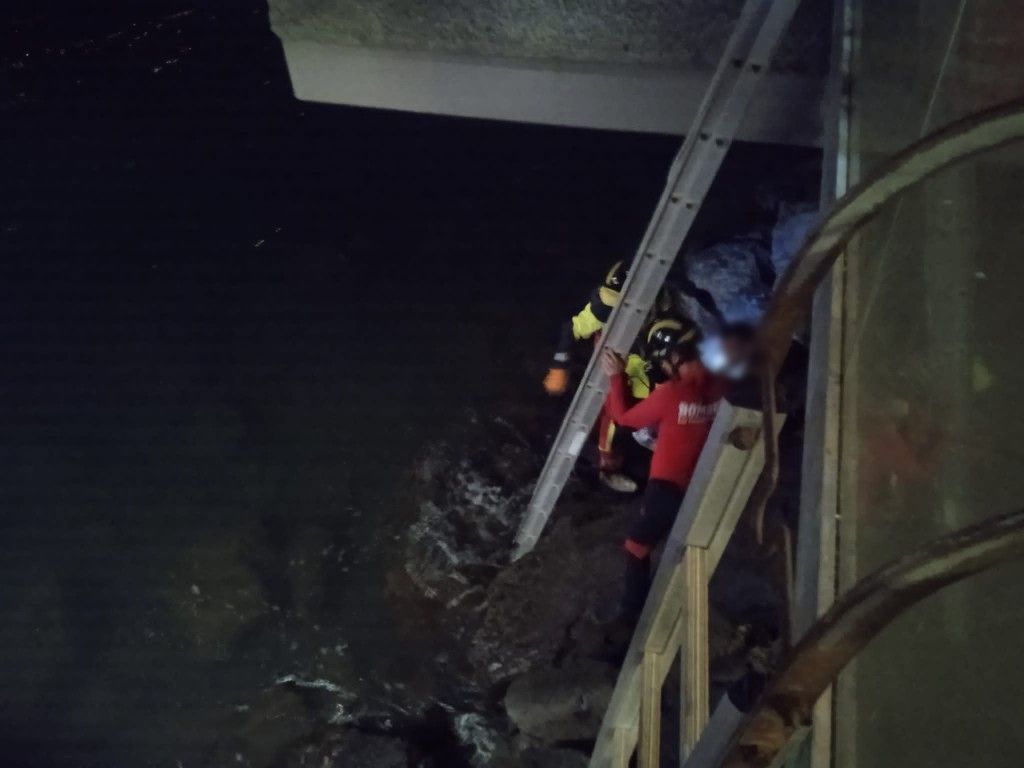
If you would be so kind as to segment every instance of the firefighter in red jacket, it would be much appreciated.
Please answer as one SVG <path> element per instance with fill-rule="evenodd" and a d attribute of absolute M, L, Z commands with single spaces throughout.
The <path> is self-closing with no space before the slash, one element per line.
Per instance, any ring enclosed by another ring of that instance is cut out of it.
<path fill-rule="evenodd" d="M 674 522 L 715 416 L 724 390 L 723 382 L 707 370 L 700 361 L 698 346 L 699 334 L 694 323 L 672 323 L 656 330 L 649 341 L 648 358 L 662 369 L 665 379 L 646 398 L 631 407 L 623 359 L 612 350 L 605 350 L 601 366 L 610 379 L 610 390 L 607 406 L 615 423 L 634 429 L 657 427 L 658 438 L 652 459 L 642 512 L 630 527 L 625 543 L 626 559 L 625 587 L 619 617 L 633 622 L 642 609 L 650 583 L 650 553 L 659 542 L 666 537 Z"/>

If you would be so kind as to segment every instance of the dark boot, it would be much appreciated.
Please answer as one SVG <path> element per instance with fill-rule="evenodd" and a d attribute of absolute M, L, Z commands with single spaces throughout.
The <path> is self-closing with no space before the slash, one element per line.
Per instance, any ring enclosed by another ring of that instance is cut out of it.
<path fill-rule="evenodd" d="M 591 616 L 596 623 L 603 626 L 623 625 L 634 626 L 643 608 L 650 585 L 650 557 L 638 558 L 627 552 L 625 556 L 624 583 L 622 595 L 618 604 L 606 603 L 592 611 Z"/>
<path fill-rule="evenodd" d="M 623 616 L 631 617 L 634 623 L 642 611 L 650 588 L 650 555 L 639 558 L 627 552 L 624 579 L 624 590 L 620 607 L 620 611 Z"/>

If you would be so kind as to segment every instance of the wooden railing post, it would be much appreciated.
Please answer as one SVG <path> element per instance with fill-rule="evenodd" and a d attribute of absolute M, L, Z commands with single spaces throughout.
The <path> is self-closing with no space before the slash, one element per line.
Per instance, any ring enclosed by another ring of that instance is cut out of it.
<path fill-rule="evenodd" d="M 709 714 L 708 582 L 709 576 L 707 549 L 695 546 L 686 546 L 679 568 L 682 576 L 681 590 L 683 599 L 664 648 L 649 648 L 645 651 L 642 665 L 638 768 L 659 768 L 661 740 L 661 697 L 664 680 L 677 654 L 681 655 L 681 689 L 680 756 L 684 761 L 706 725 Z"/>
<path fill-rule="evenodd" d="M 707 550 L 700 547 L 688 546 L 684 559 L 686 598 L 682 620 L 683 634 L 681 653 L 681 684 L 682 698 L 680 732 L 680 764 L 684 761 L 698 740 L 707 723 L 709 715 L 709 693 L 708 582 L 709 578 Z"/>
<path fill-rule="evenodd" d="M 623 727 L 615 728 L 614 743 L 609 768 L 629 768 L 630 761 L 637 741 L 636 728 Z"/>
<path fill-rule="evenodd" d="M 653 651 L 647 651 L 644 655 L 642 666 L 640 725 L 638 748 L 638 768 L 659 768 L 660 762 L 661 728 L 661 698 L 663 682 L 661 671 L 663 664 L 663 654 Z"/>

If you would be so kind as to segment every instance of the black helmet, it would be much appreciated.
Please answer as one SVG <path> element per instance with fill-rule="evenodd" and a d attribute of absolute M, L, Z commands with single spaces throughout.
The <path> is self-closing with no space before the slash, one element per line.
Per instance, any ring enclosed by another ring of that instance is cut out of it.
<path fill-rule="evenodd" d="M 653 362 L 659 362 L 667 358 L 672 351 L 679 351 L 687 360 L 694 359 L 697 355 L 697 343 L 699 339 L 699 334 L 696 325 L 687 320 L 671 318 L 656 321 L 650 326 L 647 336 L 647 358 Z"/>
<path fill-rule="evenodd" d="M 607 274 L 604 283 L 604 287 L 616 291 L 621 291 L 626 279 L 627 273 L 627 269 L 624 265 L 623 261 L 617 261 L 611 268 Z"/>

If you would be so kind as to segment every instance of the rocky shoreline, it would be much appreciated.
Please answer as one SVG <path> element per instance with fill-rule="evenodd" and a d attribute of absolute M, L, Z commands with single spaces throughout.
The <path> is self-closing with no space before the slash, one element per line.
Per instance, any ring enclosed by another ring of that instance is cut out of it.
<path fill-rule="evenodd" d="M 452 418 L 447 433 L 427 445 L 396 485 L 398 507 L 409 511 L 390 516 L 380 557 L 384 581 L 357 582 L 355 590 L 384 605 L 392 624 L 383 631 L 403 648 L 406 666 L 392 668 L 394 658 L 372 646 L 350 653 L 346 638 L 366 637 L 366 630 L 353 628 L 353 606 L 331 600 L 332 593 L 348 584 L 361 567 L 331 528 L 331 519 L 278 532 L 265 519 L 251 534 L 205 542 L 183 558 L 169 602 L 193 654 L 215 661 L 248 652 L 268 671 L 268 686 L 245 697 L 219 727 L 206 766 L 243 765 L 254 767 L 411 766 L 418 768 L 574 768 L 584 765 L 612 691 L 627 637 L 612 638 L 595 618 L 618 599 L 622 564 L 621 540 L 641 498 L 616 497 L 599 485 L 585 451 L 536 549 L 521 559 L 510 563 L 513 538 L 565 405 L 536 394 Z M 741 530 L 722 559 L 711 585 L 711 648 L 714 697 L 755 663 L 762 669 L 778 654 L 781 596 L 774 584 L 773 560 L 781 556 L 753 547 Z M 686 259 L 687 278 L 708 293 L 726 320 L 754 321 L 770 293 L 773 274 L 783 265 L 758 265 L 788 248 L 757 248 L 743 240 Z M 643 478 L 648 455 L 629 440 L 633 475 Z M 793 504 L 794 484 L 783 482 L 780 505 Z M 814 216 L 801 214 L 788 220 L 805 230 Z M 666 686 L 665 707 L 677 706 L 671 683 Z"/>
<path fill-rule="evenodd" d="M 283 675 L 253 700 L 237 707 L 206 764 L 296 768 L 489 767 L 579 768 L 584 765 L 614 685 L 621 648 L 593 618 L 601 606 L 618 599 L 622 533 L 640 500 L 615 498 L 588 482 L 585 464 L 570 483 L 544 537 L 532 553 L 509 564 L 512 537 L 540 465 L 548 433 L 531 412 L 511 410 L 484 418 L 469 413 L 448 438 L 429 447 L 411 472 L 410 492 L 418 504 L 418 515 L 407 530 L 401 563 L 390 579 L 388 599 L 396 601 L 396 611 L 419 612 L 434 628 L 433 643 L 424 646 L 423 675 L 430 685 L 360 676 L 333 647 L 324 645 L 306 674 Z M 772 608 L 777 597 L 764 588 L 758 560 L 728 555 L 713 590 L 715 610 L 711 642 L 720 684 L 742 674 L 749 652 L 750 617 Z M 317 580 L 293 563 L 287 576 L 294 587 L 317 595 Z M 315 603 L 291 608 L 315 620 Z"/>
<path fill-rule="evenodd" d="M 191 653 L 215 661 L 240 654 L 257 657 L 268 672 L 266 687 L 242 695 L 214 727 L 215 740 L 202 765 L 309 768 L 442 768 L 576 768 L 583 767 L 615 683 L 624 638 L 610 638 L 594 617 L 619 595 L 622 562 L 621 539 L 641 499 L 614 496 L 595 483 L 585 454 L 537 548 L 513 564 L 509 560 L 514 535 L 556 424 L 552 405 L 539 399 L 482 415 L 469 412 L 452 423 L 450 433 L 426 448 L 410 470 L 404 490 L 414 511 L 391 556 L 384 599 L 395 616 L 395 632 L 420 647 L 415 671 L 360 667 L 349 654 L 343 618 L 329 608 L 329 587 L 348 561 L 327 530 L 314 527 L 291 532 L 281 552 L 268 547 L 266 532 L 208 542 L 187 554 L 174 574 L 175 593 L 167 598 Z M 769 587 L 768 562 L 735 546 L 727 552 L 712 584 L 712 651 L 717 694 L 744 671 L 751 655 L 772 656 L 771 640 L 753 642 L 760 619 L 778 608 L 779 596 Z M 675 705 L 670 684 L 666 690 L 666 707 Z"/>

